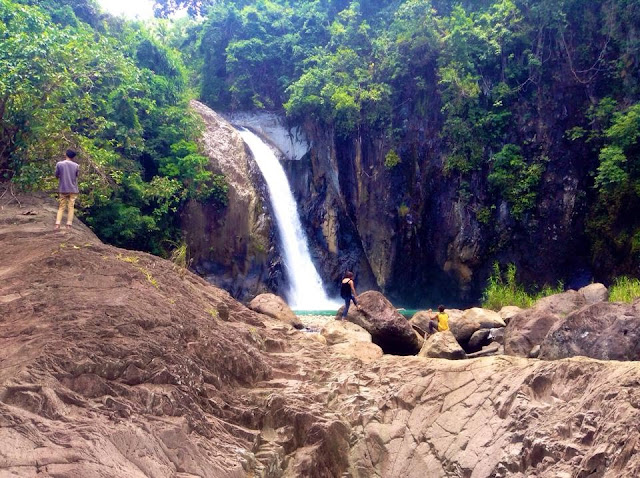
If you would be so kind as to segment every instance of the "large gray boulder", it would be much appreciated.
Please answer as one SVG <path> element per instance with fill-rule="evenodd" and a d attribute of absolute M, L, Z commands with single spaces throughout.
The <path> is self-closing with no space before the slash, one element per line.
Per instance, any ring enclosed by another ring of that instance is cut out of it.
<path fill-rule="evenodd" d="M 556 294 L 539 299 L 532 308 L 524 310 L 511 318 L 505 330 L 505 337 L 504 342 L 506 354 L 527 357 L 533 348 L 541 344 L 549 331 L 564 317 L 568 314 L 586 304 L 585 296 L 577 291 L 570 290 L 559 294 Z"/>
<path fill-rule="evenodd" d="M 473 333 L 467 344 L 467 351 L 472 352 L 476 352 L 480 350 L 485 346 L 490 344 L 492 342 L 491 331 L 492 329 L 481 329 Z"/>
<path fill-rule="evenodd" d="M 397 355 L 416 355 L 420 350 L 423 340 L 413 329 L 405 317 L 398 313 L 394 307 L 381 293 L 374 291 L 367 291 L 357 297 L 361 310 L 353 306 L 349 308 L 347 320 L 360 326 L 369 332 L 374 343 L 380 346 L 385 353 Z M 338 311 L 336 318 L 341 318 L 344 305 Z"/>
<path fill-rule="evenodd" d="M 559 315 L 565 315 L 586 304 L 586 299 L 582 294 L 574 290 L 569 290 L 564 292 L 544 297 L 536 301 L 532 309 L 541 310 L 547 310 L 552 313 Z"/>
<path fill-rule="evenodd" d="M 261 294 L 252 299 L 248 306 L 252 310 L 288 324 L 298 329 L 302 329 L 303 325 L 299 318 L 295 314 L 284 300 L 275 294 L 267 293 L 265 294 Z"/>
<path fill-rule="evenodd" d="M 516 315 L 517 315 L 523 311 L 523 309 L 519 307 L 515 306 L 503 306 L 498 313 L 507 325 L 511 319 Z"/>
<path fill-rule="evenodd" d="M 539 358 L 550 360 L 565 358 L 575 356 L 584 356 L 604 360 L 640 360 L 640 300 L 633 304 L 600 302 L 583 307 L 558 322 L 543 340 L 540 349 Z"/>
<path fill-rule="evenodd" d="M 513 317 L 505 329 L 504 345 L 505 345 L 505 354 L 528 357 L 532 349 L 543 341 L 549 331 L 555 324 L 561 320 L 559 316 L 550 312 L 546 309 L 529 309 L 514 317 Z"/>

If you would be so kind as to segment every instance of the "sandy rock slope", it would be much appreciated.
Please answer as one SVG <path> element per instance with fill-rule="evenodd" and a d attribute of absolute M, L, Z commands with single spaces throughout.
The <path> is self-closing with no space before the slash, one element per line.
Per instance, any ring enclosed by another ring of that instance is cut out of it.
<path fill-rule="evenodd" d="M 106 246 L 80 223 L 68 232 L 53 232 L 54 205 L 48 200 L 21 196 L 21 207 L 5 195 L 0 204 L 0 476 L 24 477 L 403 477 L 640 477 L 639 433 L 640 413 L 640 363 L 610 362 L 578 358 L 550 362 L 502 356 L 457 361 L 388 355 L 363 361 L 336 352 L 303 332 L 251 311 L 221 290 L 155 256 Z"/>

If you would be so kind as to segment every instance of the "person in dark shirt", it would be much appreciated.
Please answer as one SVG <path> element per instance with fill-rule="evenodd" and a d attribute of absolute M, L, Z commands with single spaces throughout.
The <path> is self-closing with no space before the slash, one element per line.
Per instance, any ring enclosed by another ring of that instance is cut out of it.
<path fill-rule="evenodd" d="M 354 278 L 352 271 L 347 271 L 341 283 L 341 296 L 345 302 L 345 306 L 342 315 L 343 318 L 347 316 L 348 310 L 350 306 L 351 300 L 355 304 L 357 309 L 360 310 L 359 306 L 356 299 L 356 294 L 353 277 Z"/>
<path fill-rule="evenodd" d="M 67 209 L 67 218 L 66 227 L 71 228 L 74 216 L 74 207 L 79 191 L 77 181 L 78 177 L 79 165 L 72 160 L 76 157 L 76 152 L 70 149 L 66 151 L 65 160 L 57 162 L 56 166 L 55 175 L 58 179 L 59 185 L 58 189 L 59 195 L 59 206 L 55 225 L 55 229 L 60 229 L 63 214 L 65 209 Z"/>

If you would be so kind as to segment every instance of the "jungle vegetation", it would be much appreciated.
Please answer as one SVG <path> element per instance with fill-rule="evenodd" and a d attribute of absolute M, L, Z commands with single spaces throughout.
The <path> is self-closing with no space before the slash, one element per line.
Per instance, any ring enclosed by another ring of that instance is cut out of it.
<path fill-rule="evenodd" d="M 184 202 L 190 199 L 213 202 L 223 207 L 226 200 L 226 186 L 224 178 L 207 170 L 208 159 L 200 154 L 195 141 L 200 131 L 199 123 L 188 111 L 187 74 L 179 53 L 162 44 L 150 29 L 142 25 L 103 15 L 91 0 L 59 1 L 55 0 L 19 2 L 0 0 L 0 176 L 27 190 L 55 191 L 56 183 L 51 171 L 67 148 L 78 150 L 81 163 L 81 215 L 103 240 L 117 245 L 165 255 L 181 237 L 177 213 Z"/>
<path fill-rule="evenodd" d="M 640 265 L 640 47 L 640 0 L 155 0 L 157 17 L 165 17 L 178 8 L 188 8 L 192 16 L 176 21 L 159 20 L 147 25 L 116 19 L 100 13 L 93 0 L 0 1 L 0 169 L 18 185 L 51 188 L 47 171 L 63 144 L 76 144 L 90 164 L 91 173 L 85 177 L 87 220 L 108 241 L 154 251 L 162 250 L 162 242 L 177 237 L 175 214 L 186 199 L 213 200 L 224 206 L 224 179 L 207 171 L 194 141 L 199 127 L 187 110 L 187 98 L 195 96 L 217 110 L 277 110 L 294 122 L 315 121 L 343 139 L 367 135 L 383 138 L 389 149 L 383 164 L 392 173 L 408 153 L 404 145 L 422 122 L 438 133 L 445 176 L 459 184 L 460 194 L 471 196 L 479 222 L 490 226 L 504 203 L 513 222 L 531 221 L 541 200 L 539 192 L 550 163 L 563 161 L 562 151 L 571 151 L 572 168 L 585 172 L 585 228 L 591 237 L 593 262 L 636 276 Z"/>

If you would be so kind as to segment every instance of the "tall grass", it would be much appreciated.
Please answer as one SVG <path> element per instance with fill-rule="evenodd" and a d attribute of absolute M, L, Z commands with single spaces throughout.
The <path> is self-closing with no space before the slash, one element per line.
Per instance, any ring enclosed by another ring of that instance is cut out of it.
<path fill-rule="evenodd" d="M 171 253 L 170 259 L 176 267 L 179 273 L 183 274 L 187 270 L 190 265 L 191 261 L 189 257 L 188 249 L 185 241 L 178 243 L 171 243 L 174 247 Z"/>
<path fill-rule="evenodd" d="M 615 279 L 614 283 L 609 287 L 609 302 L 625 302 L 630 303 L 634 301 L 635 299 L 640 298 L 640 279 L 627 277 L 628 276 L 622 276 Z"/>
<path fill-rule="evenodd" d="M 560 281 L 556 287 L 546 285 L 536 292 L 529 293 L 522 284 L 518 284 L 516 280 L 516 266 L 512 263 L 507 265 L 505 273 L 503 274 L 498 263 L 493 263 L 493 272 L 489 278 L 487 286 L 483 292 L 482 307 L 494 310 L 498 310 L 505 306 L 517 306 L 523 308 L 530 308 L 539 298 L 562 292 L 564 288 Z"/>

